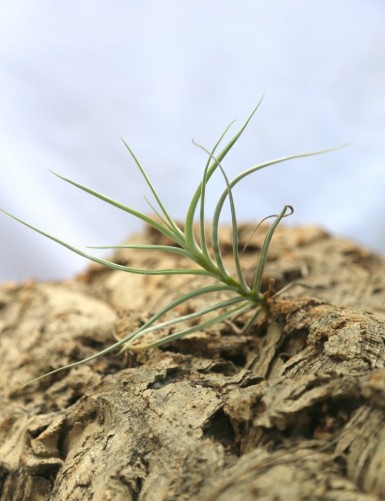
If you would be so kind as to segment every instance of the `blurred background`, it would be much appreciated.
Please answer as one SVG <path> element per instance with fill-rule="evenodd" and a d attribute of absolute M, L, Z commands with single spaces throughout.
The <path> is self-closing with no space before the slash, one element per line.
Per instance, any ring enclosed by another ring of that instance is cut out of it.
<path fill-rule="evenodd" d="M 289 224 L 318 223 L 330 231 L 351 238 L 378 252 L 385 253 L 384 202 L 385 170 L 385 2 L 381 0 L 326 0 L 319 2 L 292 0 L 210 0 L 157 0 L 127 1 L 71 0 L 60 2 L 16 0 L 12 2 L 0 1 L 0 207 L 77 246 L 115 244 L 142 227 L 133 217 L 110 207 L 54 177 L 48 168 L 104 193 L 139 210 L 150 211 L 143 197 L 150 194 L 119 138 L 126 140 L 147 170 L 171 214 L 181 218 L 201 177 L 206 159 L 205 153 L 192 144 L 192 138 L 209 149 L 226 126 L 235 118 L 234 133 L 265 92 L 263 103 L 246 131 L 223 164 L 230 178 L 250 166 L 276 157 L 349 143 L 353 146 L 328 154 L 277 165 L 256 174 L 234 190 L 240 220 L 255 221 L 280 210 L 285 202 L 296 207 Z M 0 280 L 63 278 L 85 269 L 86 261 L 0 213 Z M 213 209 L 217 195 L 225 188 L 220 175 L 212 180 L 208 208 Z"/>

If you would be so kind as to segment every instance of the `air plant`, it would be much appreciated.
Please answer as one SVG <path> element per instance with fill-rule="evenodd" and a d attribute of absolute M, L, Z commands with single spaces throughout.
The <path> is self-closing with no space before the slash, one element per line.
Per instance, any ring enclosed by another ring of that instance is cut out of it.
<path fill-rule="evenodd" d="M 253 280 L 248 283 L 242 270 L 238 246 L 238 227 L 232 190 L 241 181 L 255 172 L 271 165 L 294 159 L 307 157 L 331 151 L 336 148 L 282 157 L 253 166 L 229 180 L 222 166 L 222 162 L 241 135 L 259 106 L 260 102 L 239 130 L 217 154 L 217 151 L 232 124 L 227 127 L 210 152 L 205 150 L 208 156 L 201 181 L 194 193 L 188 208 L 183 228 L 171 217 L 141 164 L 129 146 L 123 141 L 133 160 L 155 198 L 158 208 L 152 207 L 157 217 L 152 217 L 127 206 L 72 180 L 53 172 L 58 177 L 84 191 L 138 218 L 175 244 L 174 245 L 146 244 L 129 244 L 99 247 L 94 248 L 114 249 L 119 248 L 143 251 L 162 252 L 180 255 L 189 260 L 194 266 L 168 269 L 142 269 L 134 268 L 96 257 L 57 238 L 6 212 L 11 217 L 28 227 L 80 255 L 92 261 L 113 269 L 135 274 L 152 275 L 198 275 L 215 279 L 214 283 L 191 291 L 176 298 L 163 307 L 141 326 L 97 353 L 84 359 L 56 369 L 36 379 L 40 379 L 56 372 L 85 363 L 119 348 L 125 350 L 137 351 L 166 344 L 221 322 L 228 321 L 248 312 L 252 313 L 244 328 L 250 327 L 259 315 L 268 313 L 268 303 L 265 295 L 261 290 L 262 280 L 270 243 L 274 233 L 281 220 L 294 212 L 290 205 L 284 205 L 279 213 L 271 217 L 275 219 L 267 230 L 255 269 Z M 222 256 L 219 235 L 219 221 L 226 198 L 229 202 L 232 226 L 232 256 L 236 273 L 232 275 L 226 267 Z M 207 236 L 206 215 L 206 188 L 212 176 L 218 169 L 222 174 L 226 187 L 216 205 L 212 219 L 211 238 Z M 166 320 L 159 321 L 169 312 L 198 296 L 207 296 L 207 306 L 191 313 Z M 217 302 L 210 302 L 209 297 L 223 292 L 228 293 L 228 297 Z M 157 339 L 146 342 L 146 336 L 160 330 L 161 334 Z M 198 218 L 198 232 L 193 231 Z M 188 325 L 189 320 L 195 321 Z"/>

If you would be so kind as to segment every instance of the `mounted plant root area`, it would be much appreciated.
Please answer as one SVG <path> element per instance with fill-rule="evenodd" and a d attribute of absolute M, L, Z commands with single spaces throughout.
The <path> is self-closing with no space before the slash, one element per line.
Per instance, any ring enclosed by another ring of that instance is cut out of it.
<path fill-rule="evenodd" d="M 142 351 L 112 351 L 85 364 L 55 373 L 22 388 L 26 382 L 55 369 L 90 357 L 111 345 L 114 333 L 119 339 L 145 324 L 164 304 L 189 291 L 208 286 L 208 277 L 197 275 L 150 276 L 126 274 L 94 264 L 82 275 L 63 282 L 4 284 L 0 289 L 1 396 L 0 415 L 0 501 L 152 500 L 245 501 L 257 499 L 314 500 L 385 500 L 385 333 L 383 301 L 385 289 L 385 261 L 350 242 L 330 235 L 317 227 L 277 228 L 268 254 L 261 289 L 266 298 L 269 314 L 258 317 L 248 331 L 242 330 L 252 312 L 242 312 L 237 316 L 199 329 L 172 342 Z M 110 260 L 123 266 L 158 269 L 184 267 L 186 257 L 180 254 L 138 253 L 118 248 Z M 201 321 L 190 314 L 205 307 L 206 296 L 196 296 L 165 315 L 187 318 L 178 326 L 172 324 L 147 335 L 156 339 Z M 263 245 L 266 228 L 260 227 L 240 257 L 246 278 L 252 276 Z M 166 238 L 149 226 L 144 233 L 132 238 L 128 244 L 169 245 Z M 232 228 L 220 228 L 223 263 L 231 270 L 233 250 Z M 238 229 L 238 247 L 243 249 L 254 227 L 241 224 Z M 268 290 L 278 290 L 293 282 L 301 283 L 278 295 Z M 225 301 L 226 291 L 215 291 L 214 299 Z"/>

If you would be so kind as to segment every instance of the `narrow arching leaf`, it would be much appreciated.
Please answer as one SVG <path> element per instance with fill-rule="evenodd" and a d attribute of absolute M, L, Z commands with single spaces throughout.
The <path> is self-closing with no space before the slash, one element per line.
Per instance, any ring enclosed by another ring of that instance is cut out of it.
<path fill-rule="evenodd" d="M 183 245 L 183 238 L 182 238 L 167 227 L 164 226 L 154 219 L 146 215 L 108 197 L 94 190 L 74 181 L 59 174 L 53 171 L 51 171 L 54 175 L 68 183 L 90 194 L 95 197 L 100 199 L 111 205 L 116 207 L 140 219 L 149 225 L 157 230 L 162 234 L 173 240 L 177 243 Z"/>
<path fill-rule="evenodd" d="M 246 242 L 243 247 L 242 252 L 244 252 L 248 246 L 253 236 L 260 226 L 268 219 L 275 217 L 277 217 L 278 216 L 274 214 L 265 217 L 261 220 L 259 222 L 253 229 Z"/>
<path fill-rule="evenodd" d="M 206 185 L 208 181 L 207 174 L 210 167 L 211 159 L 219 145 L 234 122 L 233 120 L 225 129 L 215 144 L 208 159 L 204 169 L 202 183 L 201 181 L 200 208 L 199 220 L 200 242 L 200 246 L 205 259 L 213 263 L 208 248 L 205 230 L 206 217 L 205 216 Z M 193 246 L 195 241 L 194 228 L 194 224 L 195 210 L 191 211 L 189 210 L 187 215 L 185 224 L 186 240 L 186 247 Z M 200 145 L 193 140 L 193 144 L 200 148 Z"/>
<path fill-rule="evenodd" d="M 46 237 L 54 241 L 67 248 L 73 252 L 89 260 L 110 268 L 135 274 L 150 275 L 177 275 L 181 274 L 188 275 L 202 275 L 211 276 L 217 279 L 217 276 L 204 269 L 198 268 L 182 268 L 168 269 L 150 270 L 133 268 L 108 261 L 89 254 L 65 242 L 60 239 L 41 230 L 3 210 L 4 213 L 26 226 Z"/>
<path fill-rule="evenodd" d="M 191 260 L 192 258 L 190 253 L 184 249 L 178 247 L 172 246 L 152 244 L 117 244 L 119 245 L 97 246 L 87 246 L 87 248 L 94 249 L 122 249 L 145 250 L 166 252 L 183 256 Z"/>
<path fill-rule="evenodd" d="M 222 162 L 222 161 L 226 156 L 239 138 L 246 128 L 252 118 L 259 107 L 263 99 L 263 95 L 262 97 L 252 112 L 238 131 L 217 156 L 216 158 L 218 162 Z M 198 204 L 201 196 L 202 186 L 203 180 L 199 185 L 194 194 L 188 210 L 186 219 L 193 220 L 196 210 Z M 206 180 L 206 184 L 210 178 L 215 171 L 218 166 L 217 162 L 215 160 L 210 166 L 207 171 Z"/>
<path fill-rule="evenodd" d="M 192 291 L 174 300 L 160 310 L 148 320 L 145 324 L 135 331 L 120 339 L 116 342 L 102 350 L 86 358 L 61 367 L 53 370 L 26 383 L 25 386 L 38 381 L 49 376 L 67 369 L 73 368 L 89 362 L 118 349 L 125 346 L 131 340 L 144 330 L 149 328 L 154 323 L 162 316 L 176 307 L 191 299 L 202 295 L 226 291 L 229 291 L 229 287 L 221 284 L 222 285 L 214 285 Z M 236 292 L 235 288 L 233 292 Z M 252 306 L 255 306 L 251 303 Z"/>
<path fill-rule="evenodd" d="M 237 184 L 243 179 L 248 176 L 257 171 L 267 167 L 273 165 L 291 160 L 304 158 L 323 154 L 338 150 L 350 145 L 347 144 L 331 148 L 300 154 L 295 154 L 279 158 L 259 164 L 248 169 L 237 176 L 230 182 L 230 187 L 233 188 Z M 217 204 L 213 218 L 213 224 L 219 224 L 220 215 L 225 201 L 228 194 L 227 188 L 222 194 Z"/>
<path fill-rule="evenodd" d="M 232 234 L 233 252 L 233 256 L 236 267 L 238 278 L 240 282 L 241 287 L 246 293 L 249 291 L 249 287 L 247 286 L 241 266 L 239 257 L 238 242 L 238 227 L 233 196 L 226 173 L 219 163 L 219 166 L 225 179 L 227 185 L 230 204 L 232 223 Z M 218 238 L 218 230 L 216 231 L 217 235 L 216 238 Z"/>
<path fill-rule="evenodd" d="M 218 234 L 218 227 L 212 227 L 211 242 L 212 248 L 215 260 L 214 266 L 216 266 L 223 278 L 230 279 L 230 275 L 226 269 L 219 249 Z M 201 227 L 204 226 L 204 214 L 205 194 L 205 190 L 207 182 L 207 173 L 210 166 L 211 160 L 217 161 L 213 155 L 213 153 L 209 151 L 201 145 L 197 143 L 193 143 L 198 147 L 208 154 L 208 159 L 204 173 L 202 185 L 202 192 L 200 202 L 201 206 L 200 225 Z M 205 231 L 203 228 L 203 233 L 201 229 L 201 239 L 205 241 L 207 255 L 209 255 L 206 239 Z M 210 255 L 209 258 L 212 262 Z M 219 162 L 217 162 L 219 167 Z"/>
<path fill-rule="evenodd" d="M 156 347 L 163 345 L 184 337 L 189 334 L 195 333 L 205 329 L 229 319 L 242 313 L 244 313 L 256 307 L 253 303 L 248 303 L 237 307 L 223 313 L 211 319 L 201 323 L 195 326 L 169 335 L 156 341 L 147 344 L 141 345 L 131 345 L 126 348 L 135 351 L 139 351 L 145 349 Z"/>
<path fill-rule="evenodd" d="M 173 229 L 169 222 L 165 219 L 162 215 L 151 203 L 146 197 L 144 197 L 147 203 L 159 219 L 159 220 L 163 222 L 164 226 L 169 228 L 171 232 Z"/>
<path fill-rule="evenodd" d="M 177 324 L 194 319 L 195 318 L 202 317 L 219 309 L 223 309 L 241 302 L 245 304 L 245 300 L 242 296 L 238 296 L 230 299 L 219 302 L 197 311 L 165 321 L 142 330 L 135 335 L 130 337 L 127 347 L 131 346 L 131 344 L 139 338 L 144 336 L 155 331 L 170 327 Z M 247 302 L 248 304 L 251 302 Z"/>
<path fill-rule="evenodd" d="M 278 225 L 282 219 L 288 215 L 291 215 L 294 211 L 293 206 L 285 205 L 282 210 L 268 230 L 262 247 L 256 274 L 252 289 L 257 293 L 260 293 L 260 291 L 264 269 L 266 263 L 269 246 L 274 233 Z"/>
<path fill-rule="evenodd" d="M 204 150 L 209 156 L 209 160 L 213 159 L 217 164 L 220 169 L 225 181 L 227 187 L 230 204 L 230 208 L 232 221 L 232 234 L 233 256 L 237 271 L 239 281 L 241 289 L 247 294 L 250 290 L 246 283 L 241 267 L 238 248 L 238 228 L 234 200 L 228 178 L 221 164 L 214 156 L 212 152 L 210 152 L 202 146 L 197 144 L 197 146 Z M 214 254 L 218 268 L 225 277 L 231 278 L 224 265 L 220 250 L 218 220 L 218 224 L 212 224 L 212 245 Z"/>
<path fill-rule="evenodd" d="M 180 238 L 184 238 L 183 234 L 172 218 L 169 214 L 157 193 L 148 176 L 143 167 L 136 156 L 133 151 L 123 139 L 121 140 L 129 152 L 134 161 L 141 173 L 154 196 L 166 219 L 173 230 Z"/>
<path fill-rule="evenodd" d="M 217 285 L 209 286 L 193 290 L 172 301 L 163 307 L 139 328 L 135 331 L 130 333 L 122 338 L 120 339 L 125 343 L 133 338 L 138 334 L 152 325 L 160 318 L 170 311 L 174 309 L 178 306 L 196 297 L 202 296 L 208 294 L 220 292 L 232 292 L 237 293 L 237 289 L 235 288 L 232 289 L 226 285 L 221 284 Z"/>

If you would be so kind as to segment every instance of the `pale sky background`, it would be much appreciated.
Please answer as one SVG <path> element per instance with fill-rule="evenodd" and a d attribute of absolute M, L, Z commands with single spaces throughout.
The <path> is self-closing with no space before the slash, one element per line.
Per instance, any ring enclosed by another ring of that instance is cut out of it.
<path fill-rule="evenodd" d="M 10 2 L 0 0 L 0 207 L 76 245 L 100 245 L 117 243 L 142 226 L 137 221 L 55 178 L 47 169 L 52 169 L 138 209 L 148 211 L 143 196 L 149 194 L 119 138 L 123 137 L 132 146 L 174 216 L 182 217 L 202 173 L 206 158 L 202 151 L 192 145 L 192 138 L 210 148 L 227 124 L 236 117 L 235 132 L 265 92 L 265 98 L 253 121 L 224 164 L 230 177 L 255 164 L 284 155 L 320 149 L 349 142 L 353 146 L 328 155 L 282 164 L 253 175 L 235 191 L 239 219 L 256 220 L 279 210 L 286 203 L 294 205 L 296 211 L 289 223 L 318 223 L 334 233 L 344 235 L 385 254 L 385 28 L 385 2 L 381 0 L 302 0 L 208 0 L 76 1 L 57 2 L 17 0 Z M 83 269 L 88 262 L 0 213 L 0 280 L 63 278 Z M 224 181 L 217 176 L 210 191 L 211 209 Z"/>

